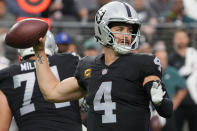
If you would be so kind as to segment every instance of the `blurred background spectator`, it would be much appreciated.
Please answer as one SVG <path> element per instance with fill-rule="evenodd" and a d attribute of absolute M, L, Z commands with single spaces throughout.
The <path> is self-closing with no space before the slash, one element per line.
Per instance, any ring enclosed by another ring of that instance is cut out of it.
<path fill-rule="evenodd" d="M 197 22 L 197 13 L 196 15 L 197 10 L 196 5 L 197 7 L 197 0 L 183 0 L 184 7 L 185 13 L 186 15 L 196 20 Z"/>
<path fill-rule="evenodd" d="M 167 50 L 167 48 L 164 41 L 160 40 L 156 41 L 153 47 L 154 52 L 155 51 L 162 50 Z"/>
<path fill-rule="evenodd" d="M 90 38 L 84 42 L 83 47 L 83 56 L 95 56 L 97 55 L 101 52 L 102 48 L 101 50 L 102 47 L 97 43 L 96 42 L 94 38 Z"/>
<path fill-rule="evenodd" d="M 131 4 L 135 9 L 138 14 L 139 18 L 143 24 L 141 28 L 141 30 L 145 35 L 147 39 L 148 42 L 151 42 L 153 33 L 155 32 L 155 28 L 157 24 L 157 19 L 156 14 L 152 8 L 150 8 L 149 4 L 148 6 L 147 0 L 131 0 Z"/>
<path fill-rule="evenodd" d="M 141 22 L 146 23 L 152 22 L 153 21 L 157 21 L 156 12 L 154 12 L 154 11 L 149 5 L 147 2 L 147 0 L 130 0 L 131 5 L 133 6 L 138 14 L 139 19 L 140 17 Z"/>
<path fill-rule="evenodd" d="M 52 1 L 47 10 L 42 13 L 42 17 L 48 17 L 53 21 L 63 20 L 66 21 L 75 21 L 79 18 L 78 17 L 77 11 L 76 4 L 75 0 L 52 0 Z"/>
<path fill-rule="evenodd" d="M 152 53 L 152 46 L 148 41 L 147 43 L 147 39 L 144 34 L 141 34 L 140 37 L 140 41 L 137 49 L 130 52 L 139 53 L 144 53 L 148 54 Z"/>
<path fill-rule="evenodd" d="M 16 17 L 7 11 L 7 5 L 5 0 L 0 0 L 0 20 L 1 22 L 5 22 L 5 24 L 9 21 L 15 21 L 16 19 Z M 7 32 L 8 28 L 6 27 L 4 27 L 0 25 L 0 34 Z"/>
<path fill-rule="evenodd" d="M 173 3 L 174 0 L 148 0 L 148 2 L 149 6 L 153 9 L 156 14 L 156 16 L 159 21 L 163 21 L 162 18 L 164 12 L 171 10 Z"/>
<path fill-rule="evenodd" d="M 177 69 L 178 69 L 180 75 L 184 77 L 186 79 L 188 92 L 186 96 L 183 100 L 180 105 L 175 112 L 177 127 L 178 131 L 182 131 L 183 126 L 185 121 L 188 121 L 189 131 L 197 131 L 197 123 L 196 125 L 197 117 L 197 94 L 196 90 L 197 86 L 196 82 L 196 78 L 192 78 L 192 77 L 197 70 L 197 52 L 195 48 L 189 47 L 190 40 L 189 36 L 186 31 L 182 30 L 178 30 L 174 33 L 173 42 L 174 51 L 169 58 L 169 64 Z M 190 79 L 191 78 L 194 80 L 190 81 Z M 194 85 L 193 83 L 194 81 Z"/>
<path fill-rule="evenodd" d="M 4 55 L 5 51 L 4 53 L 3 42 L 4 36 L 0 36 L 0 70 L 6 67 L 8 67 L 10 62 Z"/>
<path fill-rule="evenodd" d="M 6 20 L 14 21 L 16 19 L 14 15 L 13 15 L 7 11 L 7 5 L 5 0 L 0 0 L 0 19 L 1 21 Z"/>
<path fill-rule="evenodd" d="M 33 16 L 33 15 L 26 12 L 22 9 L 20 7 L 17 2 L 17 0 L 5 0 L 7 4 L 7 6 L 8 12 L 17 17 L 21 17 L 20 16 L 24 17 L 28 17 Z M 40 15 L 38 14 L 34 15 L 35 17 Z"/>
<path fill-rule="evenodd" d="M 92 14 L 94 12 L 95 14 L 95 9 L 97 9 L 97 5 L 98 7 L 97 2 L 99 0 L 76 0 L 77 9 L 80 19 L 83 23 L 85 23 L 89 21 L 89 19 L 93 19 L 89 17 L 89 14 Z"/>
<path fill-rule="evenodd" d="M 138 53 L 145 53 L 149 54 L 152 53 L 152 49 L 151 45 L 147 42 L 143 42 L 145 43 L 141 43 L 139 46 Z"/>
<path fill-rule="evenodd" d="M 82 22 L 94 22 L 94 18 L 97 11 L 100 7 L 107 3 L 113 1 L 111 0 L 77 0 L 77 4 L 79 9 L 78 8 L 78 13 Z M 89 4 L 90 2 L 90 6 Z"/>
<path fill-rule="evenodd" d="M 181 0 L 174 0 L 173 5 L 171 10 L 169 11 L 164 12 L 164 19 L 163 17 L 164 22 L 173 22 L 179 25 L 183 24 L 184 23 L 191 23 L 196 21 L 185 14 L 184 9 L 183 1 Z"/>
<path fill-rule="evenodd" d="M 77 53 L 77 48 L 75 44 L 71 42 L 71 39 L 69 35 L 65 32 L 60 32 L 62 33 L 57 34 L 56 39 L 56 43 L 58 47 L 58 51 L 59 53 L 68 52 L 70 53 L 73 52 Z"/>

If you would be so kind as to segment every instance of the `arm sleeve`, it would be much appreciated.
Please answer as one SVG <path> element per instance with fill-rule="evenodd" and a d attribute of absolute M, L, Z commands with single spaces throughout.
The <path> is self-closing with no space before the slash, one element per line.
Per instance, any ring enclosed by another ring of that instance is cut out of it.
<path fill-rule="evenodd" d="M 172 116 L 173 112 L 173 104 L 171 100 L 169 98 L 167 94 L 166 94 L 162 102 L 159 106 L 156 106 L 153 104 L 155 107 L 160 116 L 167 118 L 170 118 Z"/>
<path fill-rule="evenodd" d="M 166 90 L 165 87 L 166 86 L 162 83 L 161 82 L 162 86 L 162 90 L 165 91 L 166 91 L 166 94 L 165 94 L 161 103 L 162 104 L 156 105 L 152 102 L 152 103 L 159 114 L 161 116 L 167 118 L 171 117 L 171 116 L 173 112 L 173 104 L 171 100 L 169 98 Z M 154 81 L 151 81 L 147 82 L 144 86 L 144 87 L 146 90 L 150 98 L 151 98 L 150 91 L 152 87 L 152 85 Z M 156 81 L 159 82 L 161 81 Z"/>

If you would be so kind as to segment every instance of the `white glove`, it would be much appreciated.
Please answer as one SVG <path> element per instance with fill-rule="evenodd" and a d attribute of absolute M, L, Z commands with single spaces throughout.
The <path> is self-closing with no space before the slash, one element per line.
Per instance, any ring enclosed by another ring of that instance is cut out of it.
<path fill-rule="evenodd" d="M 161 103 L 163 99 L 163 97 L 165 94 L 167 92 L 162 90 L 162 85 L 161 84 L 157 82 L 153 82 L 153 84 L 150 91 L 152 102 L 156 105 L 162 104 Z"/>

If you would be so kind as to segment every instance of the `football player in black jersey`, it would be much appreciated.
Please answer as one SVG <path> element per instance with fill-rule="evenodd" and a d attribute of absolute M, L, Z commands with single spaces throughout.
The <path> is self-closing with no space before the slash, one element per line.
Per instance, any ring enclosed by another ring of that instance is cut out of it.
<path fill-rule="evenodd" d="M 82 131 L 82 125 L 80 117 L 80 113 L 78 101 L 71 101 L 59 103 L 53 103 L 45 101 L 40 91 L 36 77 L 35 72 L 35 59 L 33 47 L 25 49 L 19 49 L 19 53 L 22 59 L 22 62 L 13 65 L 1 71 L 0 72 L 0 131 L 4 131 L 9 129 L 10 122 L 13 115 L 20 131 Z M 47 31 L 47 35 L 45 49 L 46 54 L 49 55 L 47 62 L 49 61 L 50 69 L 54 74 L 58 80 L 62 80 L 68 77 L 73 76 L 78 62 L 78 57 L 71 54 L 65 54 L 67 53 L 59 54 L 53 54 L 57 51 L 57 47 L 52 33 L 48 32 Z"/>
<path fill-rule="evenodd" d="M 78 64 L 75 74 L 75 77 L 71 77 L 60 82 L 55 77 L 50 70 L 48 63 L 46 62 L 47 58 L 44 52 L 44 39 L 40 37 L 40 44 L 33 47 L 36 53 L 36 69 L 39 85 L 40 88 L 46 99 L 50 101 L 65 101 L 78 99 L 86 95 L 87 95 L 87 102 L 89 106 L 87 125 L 88 131 L 148 131 L 149 129 L 150 116 L 149 105 L 149 101 L 151 101 L 160 115 L 164 117 L 170 117 L 173 109 L 172 101 L 168 97 L 164 85 L 161 81 L 161 65 L 159 59 L 152 55 L 139 54 L 129 53 L 133 50 L 137 48 L 139 40 L 140 31 L 140 22 L 134 9 L 129 4 L 115 1 L 113 1 L 105 5 L 98 10 L 95 19 L 95 37 L 98 43 L 102 44 L 104 47 L 104 54 L 94 57 L 89 56 L 82 58 Z"/>

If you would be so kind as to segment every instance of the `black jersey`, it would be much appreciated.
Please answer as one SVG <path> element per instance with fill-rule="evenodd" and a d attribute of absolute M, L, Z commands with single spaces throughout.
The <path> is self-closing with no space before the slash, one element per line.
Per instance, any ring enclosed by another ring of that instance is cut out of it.
<path fill-rule="evenodd" d="M 149 121 L 150 117 L 149 104 L 150 98 L 147 93 L 143 86 L 143 82 L 145 77 L 151 75 L 155 75 L 161 78 L 161 66 L 160 62 L 158 58 L 152 55 L 138 54 L 128 54 L 120 57 L 113 63 L 109 66 L 104 65 L 104 55 L 99 56 L 95 57 L 86 57 L 81 60 L 78 65 L 75 75 L 77 79 L 80 86 L 87 90 L 88 94 L 87 98 L 87 102 L 90 107 L 88 114 L 88 127 L 89 131 L 149 131 Z"/>
<path fill-rule="evenodd" d="M 67 102 L 59 103 L 54 103 L 46 102 L 43 97 L 40 91 L 36 77 L 35 66 L 35 61 L 26 60 L 5 69 L 0 72 L 1 79 L 0 84 L 1 89 L 6 96 L 10 107 L 12 112 L 14 116 L 20 131 L 80 131 L 82 130 L 79 110 L 79 106 L 78 101 Z M 74 56 L 70 54 L 58 54 L 48 58 L 49 60 L 50 67 L 52 71 L 59 80 L 62 80 L 68 77 L 73 76 L 78 62 L 78 57 Z"/>

